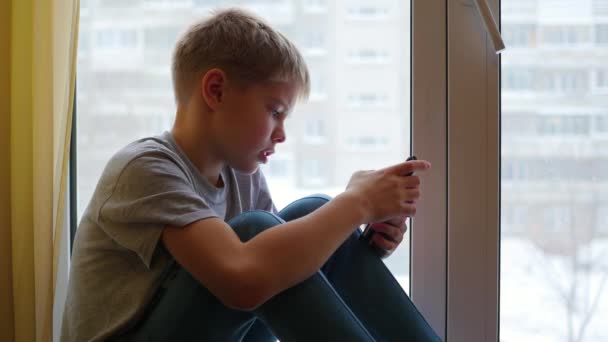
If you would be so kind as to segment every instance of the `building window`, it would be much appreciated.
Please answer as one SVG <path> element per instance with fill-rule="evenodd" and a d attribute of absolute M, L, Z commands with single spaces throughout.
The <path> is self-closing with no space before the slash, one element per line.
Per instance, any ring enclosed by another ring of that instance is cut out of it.
<path fill-rule="evenodd" d="M 515 234 L 524 232 L 527 220 L 526 213 L 527 209 L 525 206 L 512 204 L 504 204 L 501 214 L 502 234 Z"/>
<path fill-rule="evenodd" d="M 501 173 L 502 179 L 507 181 L 524 180 L 524 181 L 532 179 L 532 173 L 531 169 L 530 164 L 527 160 L 512 160 L 505 160 L 502 164 L 501 169 Z"/>
<path fill-rule="evenodd" d="M 504 110 L 503 114 L 505 118 L 501 124 L 502 131 L 512 137 L 523 136 L 528 136 L 537 134 L 536 129 L 536 115 L 532 113 L 510 113 Z"/>
<path fill-rule="evenodd" d="M 597 69 L 599 70 L 595 70 L 594 75 L 593 87 L 596 92 L 601 92 L 603 93 L 608 92 L 608 69 Z"/>
<path fill-rule="evenodd" d="M 566 136 L 573 135 L 589 135 L 590 131 L 590 122 L 591 124 L 590 116 L 584 115 L 552 115 L 550 116 L 540 116 L 538 123 L 538 133 L 542 135 Z"/>
<path fill-rule="evenodd" d="M 591 10 L 594 15 L 594 16 L 601 17 L 607 17 L 608 15 L 608 0 L 592 0 L 592 6 Z"/>
<path fill-rule="evenodd" d="M 354 7 L 349 7 L 347 10 L 347 18 L 354 20 L 376 20 L 383 19 L 388 17 L 389 12 L 388 8 L 383 7 L 365 6 L 358 6 Z"/>
<path fill-rule="evenodd" d="M 377 107 L 386 105 L 388 102 L 388 96 L 386 93 L 366 92 L 360 93 L 351 93 L 348 95 L 347 102 L 350 107 Z"/>
<path fill-rule="evenodd" d="M 347 139 L 347 145 L 352 148 L 358 150 L 373 150 L 382 149 L 388 146 L 389 142 L 388 137 L 384 136 L 369 136 L 361 135 L 359 136 L 352 136 Z"/>
<path fill-rule="evenodd" d="M 306 55 L 325 55 L 327 52 L 325 45 L 325 35 L 323 32 L 315 31 L 308 31 L 304 33 L 302 45 L 303 49 L 303 53 Z"/>
<path fill-rule="evenodd" d="M 536 26 L 533 24 L 511 24 L 502 30 L 503 34 L 502 34 L 506 45 L 510 47 L 534 47 L 536 44 Z"/>
<path fill-rule="evenodd" d="M 267 165 L 265 169 L 264 174 L 270 177 L 287 178 L 290 174 L 289 170 L 289 166 L 291 163 L 291 161 L 283 159 L 273 159 L 271 158 Z"/>
<path fill-rule="evenodd" d="M 103 49 L 134 49 L 137 45 L 137 31 L 134 29 L 124 29 L 111 28 L 107 29 L 101 29 L 96 32 L 96 48 Z"/>
<path fill-rule="evenodd" d="M 327 11 L 327 1 L 325 0 L 303 0 L 302 3 L 303 10 L 307 12 L 323 12 Z"/>
<path fill-rule="evenodd" d="M 159 50 L 172 50 L 175 43 L 179 34 L 179 29 L 176 27 L 154 27 L 150 28 L 146 28 L 144 31 L 144 44 L 146 48 L 154 49 Z"/>
<path fill-rule="evenodd" d="M 528 91 L 534 89 L 534 72 L 530 69 L 514 68 L 504 69 L 502 80 L 502 86 L 504 90 L 517 91 Z"/>
<path fill-rule="evenodd" d="M 547 26 L 542 28 L 542 41 L 544 45 L 567 46 L 578 45 L 590 42 L 590 27 L 572 26 L 563 26 Z"/>
<path fill-rule="evenodd" d="M 115 9 L 128 8 L 133 6 L 133 2 L 131 1 L 117 0 L 99 0 L 98 4 L 94 7 L 110 8 Z M 79 2 L 86 5 L 84 6 L 90 10 L 91 6 L 90 2 L 92 1 L 90 0 L 84 0 Z M 81 8 L 82 10 L 82 6 L 81 4 Z"/>
<path fill-rule="evenodd" d="M 182 7 L 187 6 L 192 4 L 192 0 L 144 0 L 144 4 L 147 5 L 157 6 L 168 7 Z"/>
<path fill-rule="evenodd" d="M 570 226 L 572 222 L 571 208 L 567 206 L 560 205 L 558 206 L 550 206 L 542 209 L 543 219 L 543 232 L 549 234 L 563 234 Z"/>
<path fill-rule="evenodd" d="M 596 234 L 601 235 L 603 236 L 608 235 L 608 205 L 604 204 L 600 204 L 596 211 L 596 223 L 595 230 Z"/>
<path fill-rule="evenodd" d="M 601 45 L 608 44 L 608 24 L 596 24 L 595 27 L 595 36 L 594 34 L 595 42 L 596 44 Z"/>
<path fill-rule="evenodd" d="M 91 44 L 91 37 L 89 29 L 85 30 L 81 28 L 79 33 L 78 40 L 78 54 L 87 54 L 90 52 Z"/>
<path fill-rule="evenodd" d="M 503 181 L 509 181 L 514 180 L 514 162 L 512 161 L 507 161 L 505 160 L 501 165 L 501 176 Z"/>
<path fill-rule="evenodd" d="M 311 120 L 306 120 L 304 127 L 304 138 L 305 142 L 312 144 L 317 144 L 325 142 L 326 138 L 325 126 L 323 120 L 319 119 L 315 119 Z"/>
<path fill-rule="evenodd" d="M 326 172 L 321 161 L 316 159 L 304 159 L 302 162 L 302 177 L 303 175 L 302 183 L 307 186 L 322 186 L 326 184 L 327 180 L 325 176 Z"/>
<path fill-rule="evenodd" d="M 311 88 L 310 95 L 309 99 L 312 101 L 323 100 L 327 98 L 327 89 L 324 77 L 321 72 L 311 72 L 310 75 Z"/>
<path fill-rule="evenodd" d="M 501 172 L 502 180 L 515 183 L 530 182 L 540 183 L 541 182 L 553 182 L 558 181 L 563 182 L 597 180 L 604 180 L 608 178 L 608 160 L 599 158 L 591 159 L 585 159 L 579 158 L 573 163 L 571 159 L 563 158 L 552 160 L 535 160 L 529 157 L 520 159 L 514 157 L 504 161 L 501 166 Z"/>
<path fill-rule="evenodd" d="M 543 91 L 559 94 L 562 93 L 583 93 L 589 89 L 588 78 L 585 70 L 560 70 L 558 71 L 550 71 L 543 73 L 541 84 Z"/>
<path fill-rule="evenodd" d="M 352 50 L 348 52 L 347 61 L 351 63 L 372 64 L 387 64 L 390 60 L 388 51 L 384 50 L 375 49 L 367 48 L 361 48 L 363 49 Z"/>
<path fill-rule="evenodd" d="M 594 127 L 594 131 L 598 133 L 604 134 L 608 134 L 608 114 L 604 114 L 602 115 L 597 115 L 595 118 Z"/>
<path fill-rule="evenodd" d="M 195 6 L 200 7 L 217 7 L 223 4 L 223 0 L 193 0 Z"/>

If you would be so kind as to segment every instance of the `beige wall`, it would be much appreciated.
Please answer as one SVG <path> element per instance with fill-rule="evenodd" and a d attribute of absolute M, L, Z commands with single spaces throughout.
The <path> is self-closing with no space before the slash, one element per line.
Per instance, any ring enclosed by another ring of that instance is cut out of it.
<path fill-rule="evenodd" d="M 12 288 L 11 237 L 10 228 L 11 224 L 10 215 L 10 118 L 10 78 L 11 13 L 11 1 L 0 1 L 0 127 L 0 318 L 0 329 L 3 341 L 13 341 L 13 315 Z"/>

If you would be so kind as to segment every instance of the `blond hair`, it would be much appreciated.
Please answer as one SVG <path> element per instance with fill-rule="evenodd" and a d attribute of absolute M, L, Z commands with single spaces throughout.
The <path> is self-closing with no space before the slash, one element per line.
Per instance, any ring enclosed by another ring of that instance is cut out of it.
<path fill-rule="evenodd" d="M 175 97 L 178 106 L 187 102 L 194 87 L 204 73 L 212 68 L 221 68 L 228 76 L 245 85 L 269 81 L 280 81 L 295 82 L 300 88 L 300 97 L 306 98 L 310 91 L 310 82 L 308 70 L 305 61 L 293 43 L 258 17 L 241 9 L 233 9 L 218 10 L 210 17 L 191 26 L 177 42 L 174 50 L 172 64 L 172 74 Z"/>

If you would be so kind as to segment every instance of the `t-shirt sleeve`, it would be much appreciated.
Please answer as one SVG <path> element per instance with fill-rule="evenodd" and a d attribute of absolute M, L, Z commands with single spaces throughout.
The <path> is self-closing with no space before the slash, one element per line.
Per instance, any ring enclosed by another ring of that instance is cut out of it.
<path fill-rule="evenodd" d="M 275 206 L 272 200 L 271 196 L 270 191 L 265 178 L 261 170 L 259 170 L 258 174 L 259 189 L 257 199 L 255 205 L 255 209 L 267 211 L 271 212 L 278 215 L 278 211 Z"/>
<path fill-rule="evenodd" d="M 168 225 L 178 227 L 184 226 L 201 219 L 218 216 L 215 212 L 195 190 L 187 172 L 174 160 L 158 152 L 141 155 L 131 160 L 120 173 L 108 198 L 101 204 L 98 215 L 98 220 L 103 230 L 118 244 L 136 253 L 142 260 L 146 266 L 150 268 L 150 263 L 155 250 L 163 228 Z"/>

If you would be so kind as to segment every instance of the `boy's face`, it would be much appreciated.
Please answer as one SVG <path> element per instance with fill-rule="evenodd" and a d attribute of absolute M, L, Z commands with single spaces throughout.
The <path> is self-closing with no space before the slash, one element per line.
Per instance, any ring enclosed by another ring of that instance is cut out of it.
<path fill-rule="evenodd" d="M 284 82 L 271 82 L 243 87 L 226 87 L 222 95 L 222 103 L 219 107 L 216 124 L 218 135 L 216 139 L 219 157 L 236 170 L 246 173 L 252 173 L 256 171 L 260 163 L 266 163 L 270 155 L 274 152 L 276 144 L 284 142 L 286 138 L 284 123 L 286 118 L 295 104 L 299 89 L 296 85 Z"/>

